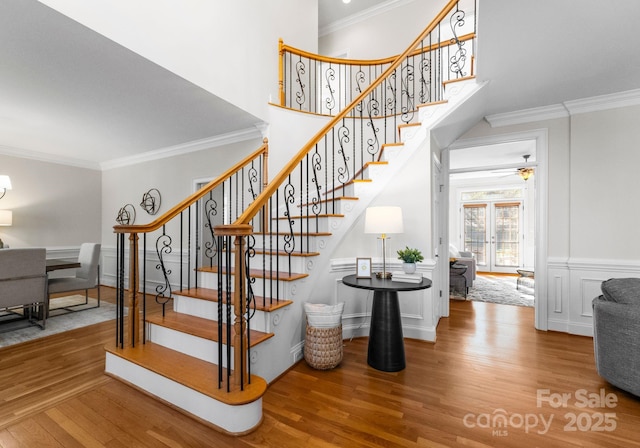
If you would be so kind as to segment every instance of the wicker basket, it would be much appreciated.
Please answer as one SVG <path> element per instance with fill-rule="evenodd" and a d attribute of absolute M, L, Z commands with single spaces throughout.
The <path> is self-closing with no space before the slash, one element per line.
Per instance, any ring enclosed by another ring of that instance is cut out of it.
<path fill-rule="evenodd" d="M 304 357 L 306 362 L 313 368 L 321 370 L 325 370 L 334 368 L 341 362 L 343 355 L 342 326 L 340 323 L 337 327 L 329 328 L 318 328 L 307 325 L 306 330 L 306 338 L 304 348 Z"/>

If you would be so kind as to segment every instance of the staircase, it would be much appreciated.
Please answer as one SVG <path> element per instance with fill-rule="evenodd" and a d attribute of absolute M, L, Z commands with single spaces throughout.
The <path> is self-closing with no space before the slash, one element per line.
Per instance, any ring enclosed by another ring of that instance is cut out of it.
<path fill-rule="evenodd" d="M 158 398 L 213 427 L 231 434 L 247 434 L 262 421 L 262 401 L 267 385 L 302 358 L 304 318 L 303 305 L 325 279 L 332 253 L 364 210 L 402 170 L 415 152 L 429 150 L 429 131 L 480 88 L 473 77 L 455 71 L 453 78 L 434 75 L 435 86 L 421 79 L 422 88 L 428 84 L 437 99 L 407 110 L 404 100 L 414 98 L 404 82 L 415 78 L 411 68 L 414 58 L 441 57 L 443 47 L 459 50 L 471 37 L 432 44 L 433 31 L 460 14 L 457 1 L 452 1 L 405 53 L 393 59 L 382 75 L 363 90 L 298 152 L 270 182 L 267 175 L 268 143 L 149 225 L 137 226 L 124 223 L 115 227 L 118 245 L 118 312 L 116 344 L 106 347 L 106 372 Z M 377 104 L 386 88 L 383 81 L 397 78 L 402 71 L 410 75 L 397 81 L 403 93 L 396 98 L 391 115 L 376 115 Z M 147 315 L 145 303 L 150 297 L 163 305 L 162 315 Z M 150 289 L 146 276 L 153 268 L 161 271 L 164 281 Z M 154 239 L 155 256 L 148 260 L 149 240 Z M 287 59 L 281 47 L 281 60 Z M 284 87 L 294 81 L 283 80 Z M 398 123 L 400 115 L 408 118 Z"/>

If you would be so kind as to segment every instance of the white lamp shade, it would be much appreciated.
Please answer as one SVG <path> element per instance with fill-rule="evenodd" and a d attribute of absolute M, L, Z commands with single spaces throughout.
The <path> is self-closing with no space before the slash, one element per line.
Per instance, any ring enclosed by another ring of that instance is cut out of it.
<path fill-rule="evenodd" d="M 11 190 L 12 188 L 10 177 L 7 175 L 0 175 L 0 189 L 2 189 Z"/>
<path fill-rule="evenodd" d="M 365 233 L 384 234 L 388 234 L 403 233 L 403 224 L 402 211 L 401 207 L 393 206 L 381 206 L 377 207 L 370 207 L 366 209 L 365 218 Z"/>
<path fill-rule="evenodd" d="M 12 211 L 10 210 L 0 210 L 0 226 L 11 226 L 12 224 Z"/>

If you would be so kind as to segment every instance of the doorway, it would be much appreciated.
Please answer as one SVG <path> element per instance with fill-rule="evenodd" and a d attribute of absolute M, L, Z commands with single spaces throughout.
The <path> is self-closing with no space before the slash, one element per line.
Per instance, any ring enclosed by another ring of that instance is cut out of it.
<path fill-rule="evenodd" d="M 504 205 L 511 203 L 502 210 L 509 215 L 505 226 L 511 234 L 516 233 L 520 235 L 517 241 L 508 236 L 498 236 L 495 232 L 498 227 L 491 215 L 497 201 L 485 201 L 485 239 L 475 238 L 477 247 L 484 243 L 485 262 L 490 268 L 501 269 L 506 268 L 505 264 L 518 264 L 535 273 L 535 329 L 547 330 L 547 248 L 548 234 L 547 171 L 548 137 L 546 128 L 514 134 L 506 134 L 458 140 L 442 153 L 446 171 L 444 189 L 449 201 L 449 212 L 443 218 L 449 231 L 446 242 L 455 245 L 456 241 L 462 249 L 465 243 L 463 236 L 464 221 L 457 212 L 463 201 L 454 200 L 455 177 L 480 178 L 493 178 L 487 190 L 505 189 L 510 186 L 524 187 L 522 200 L 503 200 Z M 526 164 L 526 168 L 534 168 L 534 175 L 526 181 L 515 173 Z M 494 225 L 494 244 L 491 243 L 491 229 Z M 500 241 L 502 252 L 495 253 Z M 443 303 L 447 316 L 449 306 Z M 513 216 L 517 208 L 520 217 Z M 452 225 L 460 228 L 455 231 L 451 230 Z M 497 171 L 503 171 L 504 177 L 498 175 Z M 515 222 L 519 228 L 514 232 Z M 508 171 L 512 171 L 513 176 L 508 176 Z M 494 216 L 501 215 L 495 210 Z M 507 251 L 506 246 L 512 247 Z"/>

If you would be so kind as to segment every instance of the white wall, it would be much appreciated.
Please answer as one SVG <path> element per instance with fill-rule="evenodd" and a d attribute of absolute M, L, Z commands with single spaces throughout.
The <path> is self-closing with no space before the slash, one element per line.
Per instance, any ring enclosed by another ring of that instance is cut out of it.
<path fill-rule="evenodd" d="M 151 222 L 194 192 L 194 180 L 206 178 L 212 179 L 223 173 L 232 165 L 259 148 L 263 144 L 259 138 L 242 142 L 187 154 L 103 171 L 102 190 L 102 213 L 103 217 L 102 242 L 105 247 L 115 247 L 115 237 L 113 230 L 119 209 L 129 203 L 136 207 L 136 224 L 145 224 Z M 152 216 L 141 209 L 140 204 L 143 194 L 153 187 L 161 192 L 161 206 L 156 216 Z"/>
<path fill-rule="evenodd" d="M 70 249 L 77 249 L 82 242 L 100 242 L 101 214 L 101 181 L 102 175 L 99 171 L 15 157 L 0 155 L 0 174 L 10 175 L 12 187 L 0 201 L 0 209 L 13 210 L 13 225 L 9 227 L 0 227 L 0 238 L 12 248 L 31 247 L 45 247 L 51 251 Z"/>
<path fill-rule="evenodd" d="M 426 28 L 429 23 L 441 10 L 448 3 L 443 0 L 415 0 L 411 2 L 405 2 L 383 14 L 379 14 L 351 24 L 347 27 L 338 29 L 320 37 L 319 42 L 319 50 L 320 54 L 332 56 L 346 52 L 349 58 L 356 59 L 372 59 L 385 58 L 402 53 L 417 36 Z"/>
<path fill-rule="evenodd" d="M 278 39 L 282 38 L 289 44 L 315 53 L 317 46 L 317 0 L 245 0 L 239 1 L 213 0 L 204 2 L 199 0 L 140 0 L 133 2 L 116 2 L 109 0 L 97 0 L 89 2 L 74 0 L 43 0 L 42 2 L 150 60 L 237 106 L 266 121 L 268 97 L 277 98 L 278 80 Z"/>

